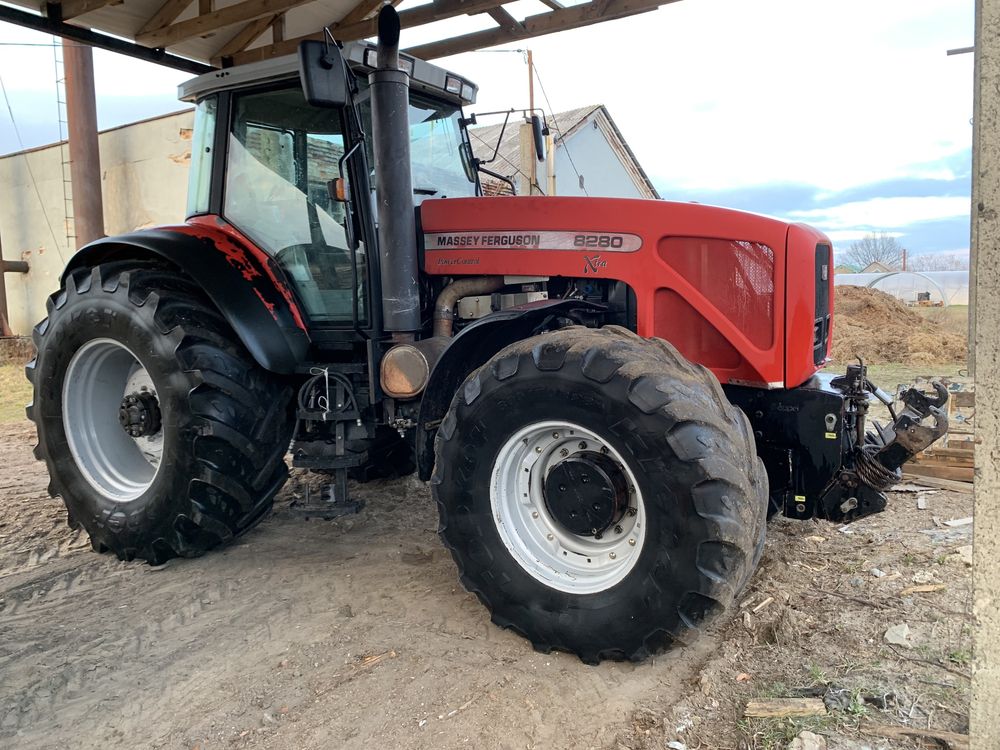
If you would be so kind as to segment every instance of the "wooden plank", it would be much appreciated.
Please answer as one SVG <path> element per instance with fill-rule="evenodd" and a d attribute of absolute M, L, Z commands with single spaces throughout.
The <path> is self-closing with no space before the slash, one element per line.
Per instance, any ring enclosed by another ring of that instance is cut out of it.
<path fill-rule="evenodd" d="M 312 0 L 243 0 L 245 1 L 207 14 L 142 33 L 136 35 L 136 41 L 146 46 L 166 48 L 190 38 L 201 36 L 231 25 L 274 15 Z"/>
<path fill-rule="evenodd" d="M 950 394 L 949 400 L 953 406 L 963 408 L 971 408 L 975 406 L 975 392 L 973 391 L 961 390 L 963 391 L 955 391 Z"/>
<path fill-rule="evenodd" d="M 919 477 L 928 477 L 942 479 L 946 479 L 951 481 L 971 483 L 974 481 L 974 469 L 962 467 L 954 467 L 933 465 L 915 464 L 911 462 L 906 465 L 906 473 L 912 475 Z"/>
<path fill-rule="evenodd" d="M 971 494 L 973 490 L 973 484 L 971 483 L 931 477 L 918 476 L 910 474 L 909 470 L 912 464 L 907 464 L 904 468 L 903 478 L 924 485 L 928 485 L 936 488 L 964 493 Z"/>
<path fill-rule="evenodd" d="M 63 20 L 74 18 L 104 7 L 123 4 L 123 0 L 65 0 L 60 4 L 61 12 L 61 16 Z"/>
<path fill-rule="evenodd" d="M 214 8 L 213 9 L 214 1 L 212 0 L 199 0 L 199 15 L 206 15 L 212 12 Z"/>
<path fill-rule="evenodd" d="M 936 445 L 932 446 L 923 453 L 928 455 L 957 458 L 967 458 L 971 460 L 974 454 L 974 449 L 970 443 L 970 447 L 939 447 Z"/>
<path fill-rule="evenodd" d="M 272 35 L 273 42 L 279 42 L 284 41 L 285 17 L 279 14 L 274 20 L 271 25 Z"/>
<path fill-rule="evenodd" d="M 968 735 L 948 731 L 884 725 L 863 724 L 860 730 L 864 733 L 892 739 L 923 739 L 932 740 L 942 743 L 951 750 L 970 750 L 970 741 Z"/>
<path fill-rule="evenodd" d="M 821 698 L 783 698 L 777 699 L 752 700 L 748 702 L 743 716 L 750 718 L 769 718 L 814 716 L 827 714 L 826 706 Z"/>
<path fill-rule="evenodd" d="M 512 31 L 503 28 L 489 29 L 410 48 L 404 51 L 420 59 L 429 60 L 513 41 L 517 41 L 634 15 L 654 10 L 676 0 L 592 0 L 591 2 L 527 17 L 520 24 L 522 30 Z"/>
<path fill-rule="evenodd" d="M 228 58 L 242 50 L 259 37 L 271 26 L 277 16 L 267 16 L 250 22 L 243 27 L 235 36 L 216 52 L 211 61 L 212 65 L 217 67 L 221 66 L 224 58 Z"/>
<path fill-rule="evenodd" d="M 141 35 L 158 28 L 168 25 L 174 21 L 186 8 L 192 4 L 193 0 L 166 0 L 157 11 L 139 30 L 136 35 L 137 39 Z"/>
<path fill-rule="evenodd" d="M 493 7 L 515 1 L 513 0 L 434 0 L 436 1 L 408 10 L 404 10 L 399 13 L 401 28 L 406 29 L 462 15 L 472 15 L 484 12 Z M 320 31 L 314 33 L 286 40 L 282 42 L 242 52 L 233 56 L 233 64 L 243 64 L 295 53 L 301 41 L 324 38 L 324 33 Z M 336 39 L 343 42 L 373 37 L 377 31 L 377 18 L 373 17 L 353 24 L 336 24 L 331 26 L 331 31 Z"/>

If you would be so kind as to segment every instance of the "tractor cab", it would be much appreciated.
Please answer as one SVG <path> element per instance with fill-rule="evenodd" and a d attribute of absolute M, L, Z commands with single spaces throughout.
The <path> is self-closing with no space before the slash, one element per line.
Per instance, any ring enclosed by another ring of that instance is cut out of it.
<path fill-rule="evenodd" d="M 379 275 L 375 236 L 378 222 L 373 170 L 372 97 L 367 75 L 375 69 L 375 45 L 351 42 L 341 52 L 351 79 L 347 98 L 340 107 L 314 106 L 307 101 L 300 77 L 300 60 L 291 56 L 206 74 L 180 85 L 179 98 L 196 106 L 187 217 L 218 216 L 244 235 L 278 264 L 294 287 L 310 329 L 336 336 L 337 331 L 377 330 L 381 311 L 372 305 L 372 285 Z M 408 121 L 413 203 L 417 205 L 425 198 L 474 197 L 480 189 L 461 109 L 474 103 L 478 87 L 466 80 L 429 63 L 402 55 L 399 66 L 409 74 Z"/>

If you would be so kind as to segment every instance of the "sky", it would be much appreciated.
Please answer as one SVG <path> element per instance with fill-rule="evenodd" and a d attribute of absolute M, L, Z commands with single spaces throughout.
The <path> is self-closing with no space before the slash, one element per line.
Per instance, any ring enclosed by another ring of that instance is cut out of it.
<path fill-rule="evenodd" d="M 969 0 L 684 0 L 635 17 L 434 61 L 480 84 L 480 96 L 472 112 L 527 107 L 528 93 L 524 55 L 514 47 L 531 47 L 536 67 L 536 105 L 555 112 L 603 102 L 663 198 L 723 205 L 813 224 L 828 233 L 840 249 L 871 231 L 889 232 L 914 254 L 968 251 L 973 55 L 946 56 L 946 50 L 973 44 L 974 3 Z M 0 154 L 58 139 L 52 46 L 9 46 L 29 44 L 51 45 L 51 37 L 0 23 L 0 73 L 20 135 L 18 140 L 5 104 L 0 101 Z M 179 109 L 175 87 L 189 75 L 97 50 L 95 55 L 99 124 L 103 128 Z M 403 32 L 403 46 L 491 26 L 489 19 L 479 15 Z M 536 0 L 521 0 L 506 7 L 517 17 L 545 10 Z"/>

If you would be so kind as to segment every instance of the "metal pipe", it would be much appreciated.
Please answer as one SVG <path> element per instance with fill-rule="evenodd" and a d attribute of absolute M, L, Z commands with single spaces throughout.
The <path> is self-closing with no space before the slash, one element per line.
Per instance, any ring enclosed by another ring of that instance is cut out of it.
<path fill-rule="evenodd" d="M 104 227 L 100 159 L 99 152 L 92 48 L 84 45 L 65 45 L 63 50 L 69 147 L 71 165 L 72 199 L 74 227 L 77 248 L 105 236 Z"/>
<path fill-rule="evenodd" d="M 378 15 L 377 70 L 369 75 L 371 96 L 373 141 L 382 295 L 383 325 L 387 332 L 415 332 L 421 329 L 419 275 L 415 217 L 411 173 L 408 110 L 409 75 L 399 69 L 399 17 L 392 5 L 385 5 Z"/>
<path fill-rule="evenodd" d="M 482 276 L 480 277 L 468 277 L 457 279 L 444 288 L 437 298 L 434 311 L 433 336 L 451 337 L 453 332 L 454 312 L 455 306 L 461 298 L 474 295 L 490 294 L 504 287 L 504 278 L 497 276 Z"/>

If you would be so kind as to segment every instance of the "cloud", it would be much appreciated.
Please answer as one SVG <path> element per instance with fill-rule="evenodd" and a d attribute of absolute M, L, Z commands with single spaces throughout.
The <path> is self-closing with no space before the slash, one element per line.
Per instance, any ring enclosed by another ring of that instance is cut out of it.
<path fill-rule="evenodd" d="M 843 230 L 861 227 L 880 232 L 885 227 L 897 227 L 910 225 L 918 222 L 968 216 L 970 207 L 968 198 L 960 196 L 940 196 L 906 197 L 875 197 L 871 200 L 851 202 L 822 208 L 790 211 L 788 216 L 795 220 L 811 223 L 824 230 Z"/>

